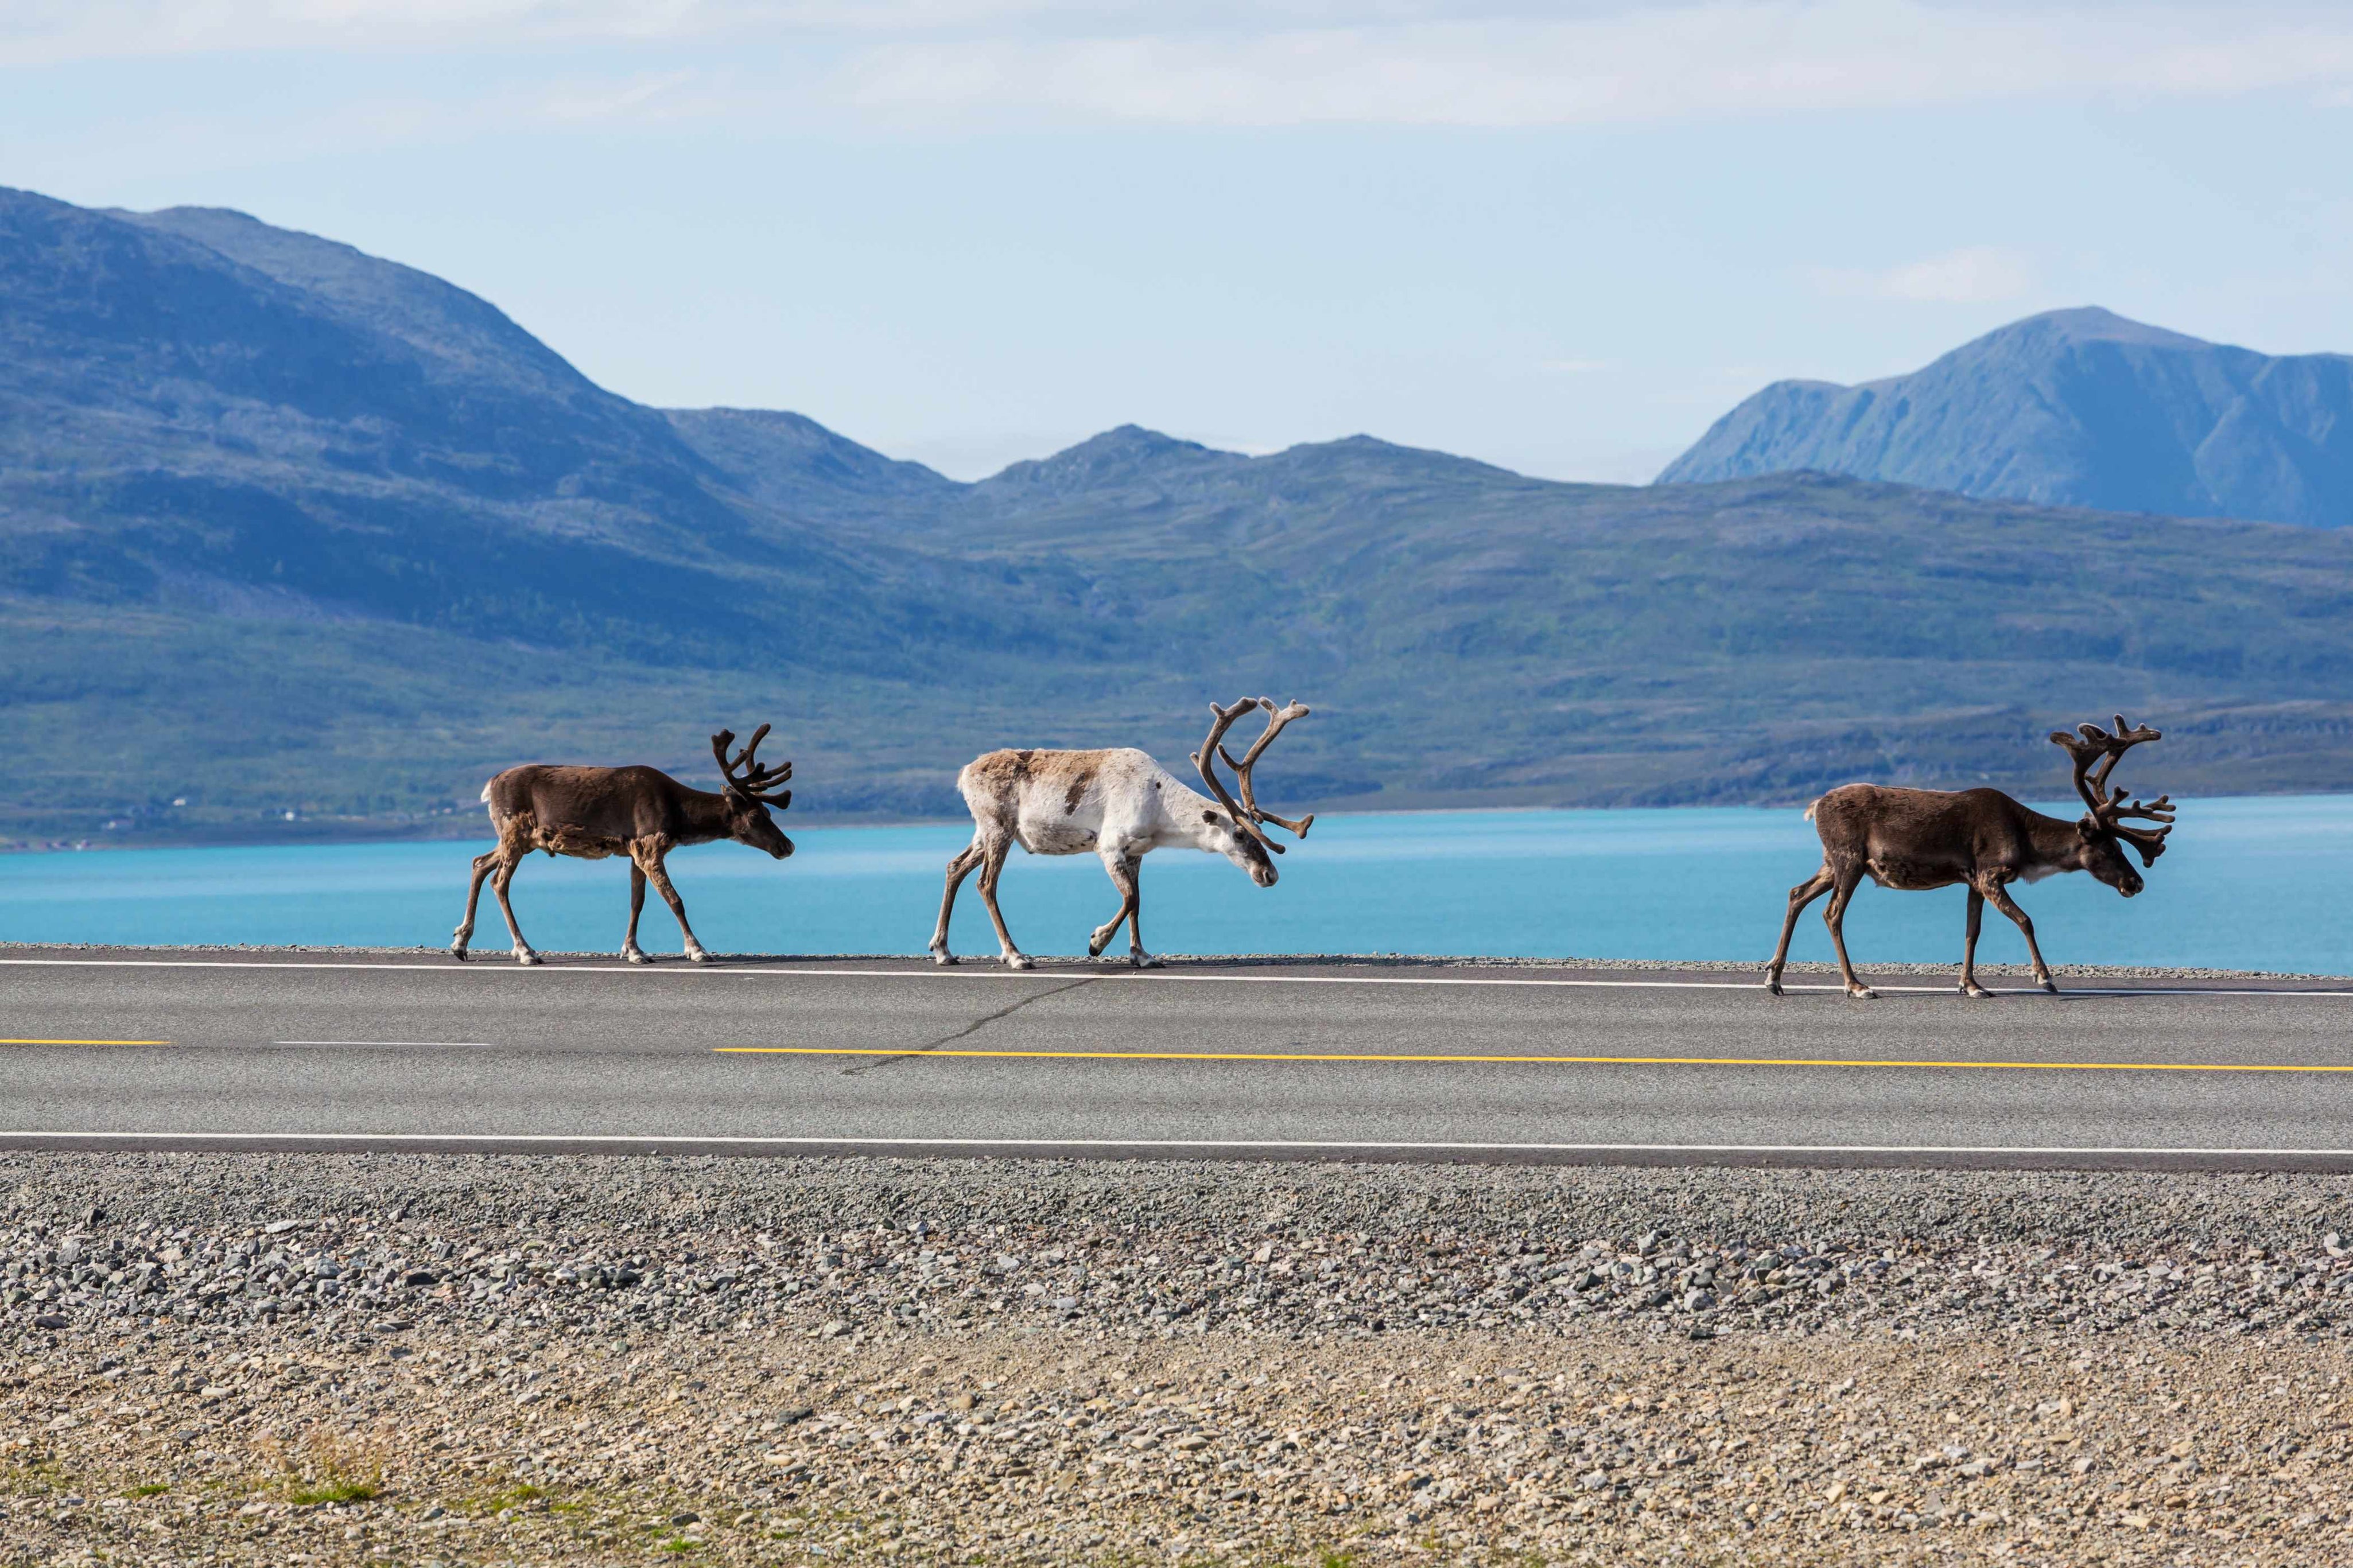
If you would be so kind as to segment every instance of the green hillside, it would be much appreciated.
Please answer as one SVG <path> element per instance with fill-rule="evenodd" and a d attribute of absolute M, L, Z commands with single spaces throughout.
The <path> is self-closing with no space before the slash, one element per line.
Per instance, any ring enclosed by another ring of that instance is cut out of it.
<path fill-rule="evenodd" d="M 490 771 L 522 760 L 642 760 L 706 777 L 710 731 L 773 721 L 797 763 L 796 816 L 850 818 L 955 813 L 955 768 L 995 744 L 1138 743 L 1181 767 L 1214 695 L 1301 696 L 1317 713 L 1287 737 L 1269 792 L 1315 807 L 1795 801 L 1854 776 L 2053 790 L 2062 780 L 2044 731 L 2118 707 L 2168 728 L 2147 783 L 2177 793 L 2347 788 L 2353 776 L 2353 534 L 2287 526 L 2062 510 L 1814 475 L 1643 488 L 1563 485 L 1361 437 L 1243 458 L 1126 426 L 971 486 L 885 458 L 793 414 L 646 410 L 597 389 L 486 303 L 420 273 L 228 213 L 104 214 L 0 192 L 0 719 L 12 745 L 0 784 L 0 840 L 132 842 L 480 831 L 476 791 Z"/>

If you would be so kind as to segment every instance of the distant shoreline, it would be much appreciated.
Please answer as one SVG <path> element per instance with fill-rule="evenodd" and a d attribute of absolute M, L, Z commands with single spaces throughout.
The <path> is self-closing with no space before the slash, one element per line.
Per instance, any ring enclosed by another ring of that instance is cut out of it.
<path fill-rule="evenodd" d="M 220 837 L 198 833 L 163 838 L 132 839 L 117 835 L 90 836 L 79 839 L 0 840 L 0 856 L 133 850 L 328 847 L 490 840 L 491 836 L 481 817 L 451 816 L 447 831 L 436 831 L 414 822 L 388 824 L 379 832 L 353 826 L 366 819 L 321 819 L 328 829 L 313 835 L 298 831 L 267 838 L 225 833 Z M 1771 812 L 1802 810 L 1807 799 L 1765 802 L 1704 802 L 1575 805 L 1521 804 L 1401 805 L 1377 807 L 1314 807 L 1317 819 L 1472 815 L 1729 811 Z M 786 830 L 848 830 L 969 826 L 964 816 L 929 817 L 807 816 L 786 819 Z M 2353 788 L 2340 791 L 2292 791 L 2176 797 L 2180 804 L 2249 801 L 2333 800 L 2353 797 Z M 2056 795 L 2022 796 L 2026 804 L 2066 816 L 2078 811 L 2077 805 Z"/>
<path fill-rule="evenodd" d="M 380 832 L 353 826 L 356 819 L 326 819 L 328 829 L 315 834 L 289 832 L 265 838 L 227 832 L 217 837 L 201 832 L 166 837 L 132 837 L 118 834 L 91 835 L 71 839 L 0 841 L 0 855 L 58 854 L 189 849 L 340 847 L 364 846 L 488 841 L 492 838 L 485 816 L 450 816 L 448 831 L 412 822 L 388 825 Z M 811 818 L 785 822 L 789 830 L 935 826 L 965 822 L 965 818 Z"/>

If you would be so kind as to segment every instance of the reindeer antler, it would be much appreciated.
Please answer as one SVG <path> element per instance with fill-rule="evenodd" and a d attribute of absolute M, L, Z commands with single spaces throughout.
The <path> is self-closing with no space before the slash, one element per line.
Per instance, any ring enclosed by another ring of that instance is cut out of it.
<path fill-rule="evenodd" d="M 1212 701 L 1210 706 L 1215 718 L 1202 747 L 1190 757 L 1212 794 L 1223 804 L 1239 826 L 1274 854 L 1284 853 L 1284 847 L 1274 843 L 1260 826 L 1256 810 L 1239 805 L 1216 774 L 1214 763 L 1223 752 L 1220 740 L 1236 719 L 1258 707 L 1263 700 L 1243 698 L 1228 709 Z M 1237 768 L 1237 778 L 1248 791 L 1247 774 Z"/>
<path fill-rule="evenodd" d="M 756 763 L 756 749 L 772 727 L 763 722 L 731 762 L 726 750 L 735 739 L 733 730 L 723 730 L 710 739 L 727 788 L 754 801 L 785 809 L 789 805 L 792 792 L 775 793 L 776 787 L 791 778 L 792 763 L 788 761 L 771 768 Z"/>
<path fill-rule="evenodd" d="M 2146 868 L 2164 851 L 2166 836 L 2170 832 L 2175 814 L 2168 795 L 2145 805 L 2137 799 L 2113 813 L 2107 825 L 2111 834 L 2134 845 L 2140 854 Z M 2116 818 L 2133 817 L 2159 822 L 2168 825 L 2153 830 L 2126 827 Z M 2122 801 L 2123 792 L 2119 789 L 2116 800 Z"/>
<path fill-rule="evenodd" d="M 2107 782 L 2122 754 L 2135 745 L 2161 739 L 2161 731 L 2144 725 L 2127 730 L 2125 717 L 2116 714 L 2113 734 L 2088 721 L 2078 725 L 2080 739 L 2063 731 L 2051 732 L 2049 739 L 2067 751 L 2073 759 L 2074 784 L 2090 810 L 2090 820 L 2099 828 L 2135 846 L 2147 867 L 2161 854 L 2175 815 L 2168 795 L 2145 805 L 2137 798 L 2128 801 L 2121 784 L 2110 794 Z M 2153 830 L 2122 826 L 2125 818 L 2137 818 L 2168 825 Z"/>
<path fill-rule="evenodd" d="M 1303 839 L 1314 818 L 1312 814 L 1295 823 L 1260 807 L 1255 801 L 1252 770 L 1257 760 L 1283 728 L 1295 720 L 1307 716 L 1312 710 L 1295 700 L 1279 710 L 1269 698 L 1260 697 L 1255 704 L 1269 714 L 1268 726 L 1238 763 L 1220 745 L 1217 751 L 1235 774 L 1243 806 L 1255 825 L 1272 822 Z"/>

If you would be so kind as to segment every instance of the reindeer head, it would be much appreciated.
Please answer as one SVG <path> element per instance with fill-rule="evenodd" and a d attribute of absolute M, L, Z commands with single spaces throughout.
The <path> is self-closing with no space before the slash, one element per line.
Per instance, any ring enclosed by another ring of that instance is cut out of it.
<path fill-rule="evenodd" d="M 2089 810 L 2077 826 L 2084 847 L 2083 868 L 2128 899 L 2142 890 L 2145 882 L 2122 852 L 2127 843 L 2137 850 L 2145 868 L 2161 855 L 2175 816 L 2168 795 L 2144 805 L 2137 798 L 2128 801 L 2121 784 L 2109 795 L 2107 779 L 2124 752 L 2137 744 L 2160 739 L 2161 732 L 2145 725 L 2127 731 L 2125 719 L 2118 714 L 2113 734 L 2088 721 L 2078 725 L 2080 736 L 2054 731 L 2048 738 L 2069 752 L 2073 762 L 2073 782 Z M 2127 817 L 2166 824 L 2152 830 L 2123 826 Z"/>
<path fill-rule="evenodd" d="M 764 722 L 732 762 L 726 752 L 735 738 L 733 731 L 723 730 L 710 739 L 725 783 L 722 795 L 726 804 L 729 835 L 734 840 L 765 851 L 780 860 L 794 854 L 794 843 L 775 825 L 767 808 L 785 809 L 790 805 L 791 790 L 776 790 L 792 776 L 790 761 L 771 768 L 756 763 L 755 751 L 771 728 Z"/>
<path fill-rule="evenodd" d="M 1215 719 L 1202 748 L 1190 757 L 1213 795 L 1225 808 L 1225 814 L 1206 813 L 1203 826 L 1214 847 L 1251 876 L 1258 887 L 1272 887 L 1279 877 L 1270 855 L 1285 852 L 1262 829 L 1271 821 L 1303 839 L 1314 819 L 1312 815 L 1294 823 L 1256 805 L 1252 768 L 1270 743 L 1292 721 L 1307 716 L 1311 710 L 1295 701 L 1279 710 L 1268 698 L 1240 700 L 1229 708 L 1210 704 Z M 1267 727 L 1239 763 L 1222 748 L 1222 736 L 1237 718 L 1257 708 L 1269 715 Z M 1240 798 L 1239 805 L 1218 777 L 1214 763 L 1220 757 L 1234 773 Z"/>

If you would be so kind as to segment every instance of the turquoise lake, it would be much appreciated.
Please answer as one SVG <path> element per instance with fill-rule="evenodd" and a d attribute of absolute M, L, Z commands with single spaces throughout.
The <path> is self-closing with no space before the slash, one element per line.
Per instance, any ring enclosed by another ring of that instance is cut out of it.
<path fill-rule="evenodd" d="M 1327 816 L 1281 861 L 1281 884 L 1261 890 L 1224 860 L 1176 850 L 1153 854 L 1144 867 L 1145 936 L 1154 952 L 1474 954 L 1619 959 L 1765 960 L 1769 954 L 1788 889 L 1819 864 L 1819 845 L 1797 807 L 1375 814 Z M 332 847 L 56 852 L 0 857 L 0 940 L 25 942 L 445 946 L 460 910 L 474 842 Z M 2326 973 L 2353 972 L 2353 795 L 2192 800 L 2144 896 L 2127 901 L 2080 874 L 2020 889 L 2052 962 L 2207 966 Z M 716 953 L 920 953 L 929 939 L 946 858 L 970 837 L 964 826 L 806 828 L 786 822 L 800 852 L 782 864 L 733 844 L 680 851 L 670 864 L 699 936 Z M 627 864 L 533 858 L 516 876 L 513 900 L 528 940 L 545 951 L 615 951 L 628 913 Z M 1018 941 L 1039 954 L 1076 954 L 1118 898 L 1093 858 L 1038 859 L 1015 852 L 999 895 Z M 1864 887 L 1846 922 L 1856 963 L 1958 962 L 1963 892 L 1894 892 Z M 967 957 L 996 951 L 974 880 L 959 900 L 953 941 Z M 675 922 L 650 891 L 639 939 L 657 958 L 681 951 Z M 1981 957 L 2021 963 L 2024 946 L 2008 922 L 1989 910 Z M 487 888 L 474 944 L 480 956 L 501 957 L 508 939 Z M 1830 958 L 1817 905 L 1801 921 L 1793 958 Z"/>

